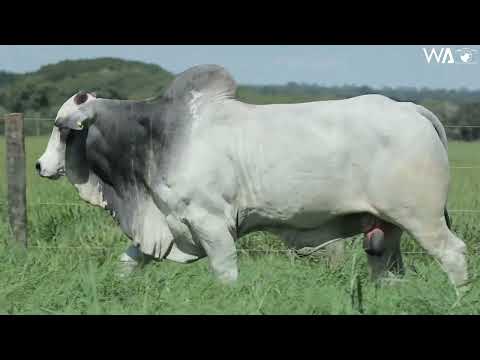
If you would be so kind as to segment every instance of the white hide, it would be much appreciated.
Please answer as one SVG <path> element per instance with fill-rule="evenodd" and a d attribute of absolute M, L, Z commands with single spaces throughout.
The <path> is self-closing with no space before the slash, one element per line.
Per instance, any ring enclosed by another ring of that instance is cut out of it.
<path fill-rule="evenodd" d="M 330 226 L 332 219 L 348 214 L 367 213 L 391 223 L 411 233 L 424 248 L 439 259 L 454 283 L 463 284 L 467 275 L 463 252 L 463 242 L 447 229 L 443 213 L 446 202 L 450 178 L 444 133 L 435 131 L 442 126 L 433 114 L 412 103 L 399 103 L 380 95 L 369 95 L 343 100 L 295 104 L 253 105 L 226 98 L 204 99 L 194 93 L 190 105 L 193 127 L 178 162 L 168 176 L 172 192 L 189 203 L 186 209 L 173 215 L 188 220 L 190 228 L 209 257 L 212 268 L 220 279 L 234 280 L 237 274 L 232 233 L 236 214 L 243 211 L 250 212 L 241 226 L 253 228 L 267 228 L 271 226 L 289 229 L 291 245 L 316 246 L 321 242 L 335 238 L 342 229 Z M 329 232 L 331 238 L 319 236 L 309 239 L 310 233 Z M 178 208 L 178 204 L 173 202 L 168 205 L 172 209 Z"/>
<path fill-rule="evenodd" d="M 399 103 L 379 95 L 367 95 L 344 100 L 324 101 L 296 104 L 258 105 L 246 104 L 223 95 L 220 88 L 218 93 L 192 92 L 188 107 L 192 118 L 190 132 L 183 135 L 182 147 L 175 155 L 175 163 L 165 175 L 167 187 L 156 194 L 160 199 L 142 198 L 135 212 L 133 242 L 145 253 L 161 258 L 170 251 L 170 259 L 185 262 L 207 256 L 217 277 L 226 282 L 235 280 L 238 274 L 235 245 L 238 216 L 244 229 L 275 229 L 288 240 L 290 247 L 310 247 L 337 238 L 342 232 L 342 222 L 333 221 L 347 214 L 367 214 L 381 219 L 409 232 L 427 251 L 439 260 L 453 282 L 458 285 L 467 280 L 464 243 L 447 228 L 444 213 L 450 178 L 445 136 L 442 126 L 433 114 L 414 104 Z M 60 163 L 56 157 L 64 158 L 64 149 L 57 144 L 55 129 L 42 160 L 50 165 Z M 93 203 L 102 206 L 103 198 L 93 182 L 79 192 Z M 71 98 L 59 111 L 59 116 L 68 116 L 76 107 Z"/>

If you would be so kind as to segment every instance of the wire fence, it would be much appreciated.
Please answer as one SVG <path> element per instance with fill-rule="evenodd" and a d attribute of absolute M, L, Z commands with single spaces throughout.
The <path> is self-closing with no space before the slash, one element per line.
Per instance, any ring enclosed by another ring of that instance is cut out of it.
<path fill-rule="evenodd" d="M 237 248 L 235 252 L 242 254 L 279 254 L 301 258 L 306 258 L 312 256 L 312 255 L 323 256 L 328 254 L 326 247 L 328 246 L 323 244 L 316 247 L 310 248 L 304 248 L 299 250 L 295 249 L 259 249 Z M 55 246 L 39 244 L 29 244 L 28 248 L 31 249 L 31 248 L 39 250 L 56 250 L 61 251 L 65 250 L 70 251 L 81 251 L 85 252 L 92 251 L 111 251 L 113 247 L 85 245 L 79 246 L 71 246 L 65 245 Z M 423 251 L 401 251 L 402 255 L 407 255 L 430 256 L 429 252 Z M 480 248 L 477 247 L 468 251 L 471 255 L 480 255 Z M 346 239 L 338 239 L 342 241 Z"/>
<path fill-rule="evenodd" d="M 87 203 L 85 202 L 60 202 L 62 203 L 56 202 L 37 202 L 35 203 L 29 203 L 28 206 L 33 206 L 31 207 L 40 206 L 78 206 L 82 207 L 87 206 L 91 206 Z M 480 209 L 450 209 L 447 211 L 454 213 L 480 213 Z M 7 205 L 7 203 L 5 202 L 0 202 L 0 205 Z"/>
<path fill-rule="evenodd" d="M 459 124 L 446 124 L 445 123 L 444 128 L 480 128 L 480 125 Z M 52 125 L 54 121 L 56 117 L 57 116 L 53 116 L 49 118 L 47 117 L 24 117 L 24 120 L 29 121 L 48 121 L 52 123 Z"/>
<path fill-rule="evenodd" d="M 24 116 L 24 120 L 33 121 L 49 121 L 53 123 L 56 117 L 56 114 L 55 116 L 45 117 L 40 117 Z M 464 124 L 444 124 L 443 126 L 447 128 L 457 128 L 455 127 L 464 128 L 480 128 L 480 125 L 474 124 L 476 125 Z M 0 120 L 3 120 L 3 116 L 8 114 L 0 114 Z"/>
<path fill-rule="evenodd" d="M 39 203 L 29 204 L 29 206 L 83 206 L 86 204 L 80 203 L 59 203 L 49 202 L 47 203 L 43 202 Z M 56 116 L 46 117 L 36 117 L 26 116 L 23 120 L 34 121 L 48 121 L 53 122 Z M 452 213 L 480 213 L 480 209 L 453 209 L 448 211 Z M 450 166 L 450 169 L 480 169 L 480 165 L 472 164 L 456 166 Z M 480 125 L 463 125 L 447 124 L 443 126 L 446 128 L 480 128 Z M 3 120 L 3 116 L 0 116 L 0 120 Z"/>
<path fill-rule="evenodd" d="M 320 253 L 323 254 L 327 251 L 322 245 L 322 249 L 316 249 L 311 251 L 311 253 L 305 254 L 300 253 L 296 250 L 292 249 L 252 249 L 238 248 L 236 249 L 237 253 L 250 254 L 250 253 L 265 254 L 282 254 L 296 256 L 302 258 L 316 254 Z M 91 246 L 87 245 L 83 246 L 50 246 L 30 244 L 28 247 L 31 248 L 35 248 L 41 250 L 70 250 L 75 251 L 79 250 L 90 251 L 108 251 L 112 249 L 111 247 L 101 246 Z M 407 255 L 428 255 L 428 253 L 423 251 L 402 251 L 402 254 Z"/>
<path fill-rule="evenodd" d="M 53 116 L 42 116 L 38 117 L 34 116 L 24 116 L 24 120 L 27 121 L 32 121 L 37 122 L 37 123 L 35 131 L 36 135 L 38 135 L 46 129 L 41 129 L 38 123 L 38 122 L 42 122 L 44 121 L 53 123 L 56 117 L 55 115 Z M 463 129 L 461 128 L 468 129 L 473 129 L 480 128 L 480 124 L 445 124 L 443 128 L 447 128 L 451 129 L 456 128 Z M 0 114 L 0 124 L 2 121 L 5 114 Z"/>
<path fill-rule="evenodd" d="M 301 255 L 297 250 L 287 249 L 249 249 L 239 248 L 237 252 L 244 253 L 276 253 L 289 254 L 304 257 L 320 251 L 325 248 L 325 243 L 315 248 L 311 248 L 309 255 Z M 75 250 L 110 250 L 110 248 L 103 246 L 91 246 L 87 245 L 83 246 L 50 246 L 46 245 L 30 244 L 29 248 L 35 248 L 48 250 L 49 249 L 62 250 L 66 249 Z M 34 203 L 28 203 L 28 207 L 51 206 L 79 206 L 77 207 L 90 206 L 86 203 L 80 202 L 36 202 Z M 480 214 L 480 209 L 449 209 L 449 213 L 464 214 Z M 53 123 L 55 116 L 49 117 L 35 117 L 27 116 L 22 119 L 29 121 L 36 121 L 34 122 L 47 121 Z M 466 164 L 468 165 L 450 166 L 450 169 L 480 169 L 480 164 Z M 444 128 L 480 128 L 480 125 L 465 125 L 445 124 Z M 402 254 L 419 255 L 427 255 L 427 253 L 423 251 L 407 251 Z M 38 136 L 41 130 L 37 125 L 36 131 Z M 4 119 L 2 114 L 0 114 L 0 122 Z M 7 205 L 7 202 L 0 202 L 0 205 Z M 335 239 L 332 243 L 336 241 Z"/>
<path fill-rule="evenodd" d="M 480 128 L 480 125 L 455 125 L 451 124 L 453 125 L 444 125 L 444 127 L 449 128 Z"/>

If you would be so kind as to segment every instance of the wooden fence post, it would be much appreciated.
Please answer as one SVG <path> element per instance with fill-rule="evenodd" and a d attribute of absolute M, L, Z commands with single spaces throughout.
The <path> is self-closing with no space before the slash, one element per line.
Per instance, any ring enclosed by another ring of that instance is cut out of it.
<path fill-rule="evenodd" d="M 27 225 L 26 202 L 26 166 L 25 151 L 23 114 L 19 113 L 5 115 L 6 156 L 6 161 L 8 204 L 8 213 L 10 225 L 14 236 L 17 242 L 25 247 L 27 246 Z"/>

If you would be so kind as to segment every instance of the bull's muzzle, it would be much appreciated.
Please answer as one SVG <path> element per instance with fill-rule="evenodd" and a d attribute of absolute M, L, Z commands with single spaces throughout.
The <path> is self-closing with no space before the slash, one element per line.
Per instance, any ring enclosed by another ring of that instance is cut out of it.
<path fill-rule="evenodd" d="M 40 161 L 38 159 L 35 164 L 35 168 L 39 176 L 47 178 L 53 180 L 55 180 L 59 178 L 64 175 L 65 175 L 65 170 L 63 167 L 59 169 L 58 169 L 56 173 L 50 174 L 46 173 L 45 169 L 43 169 Z"/>

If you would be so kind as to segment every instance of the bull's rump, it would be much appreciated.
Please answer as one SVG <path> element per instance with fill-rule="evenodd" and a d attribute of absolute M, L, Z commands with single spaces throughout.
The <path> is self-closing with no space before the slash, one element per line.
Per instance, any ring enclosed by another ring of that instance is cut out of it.
<path fill-rule="evenodd" d="M 440 140 L 429 120 L 417 113 L 413 106 L 407 106 L 379 96 L 365 96 L 341 101 L 317 102 L 302 104 L 257 106 L 236 112 L 235 140 L 229 144 L 237 163 L 236 170 L 239 181 L 238 207 L 251 209 L 257 216 L 309 228 L 340 214 L 368 212 L 375 214 L 382 208 L 395 205 L 378 204 L 384 199 L 394 203 L 405 186 L 416 187 L 428 184 L 428 188 L 418 190 L 443 193 L 448 182 L 448 159 Z"/>

